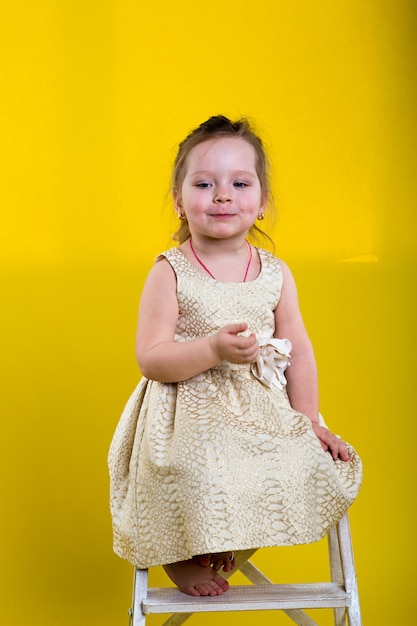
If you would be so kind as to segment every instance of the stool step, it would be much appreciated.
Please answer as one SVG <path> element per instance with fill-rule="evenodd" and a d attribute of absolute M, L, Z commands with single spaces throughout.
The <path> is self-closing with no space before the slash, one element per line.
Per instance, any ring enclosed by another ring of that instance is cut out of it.
<path fill-rule="evenodd" d="M 233 586 L 223 595 L 212 597 L 195 597 L 186 595 L 173 588 L 148 588 L 148 597 L 142 601 L 143 614 L 212 612 L 219 611 L 242 611 L 305 608 L 340 608 L 349 606 L 350 597 L 342 585 L 335 583 L 315 583 L 313 584 L 288 584 L 272 585 L 274 584 Z"/>

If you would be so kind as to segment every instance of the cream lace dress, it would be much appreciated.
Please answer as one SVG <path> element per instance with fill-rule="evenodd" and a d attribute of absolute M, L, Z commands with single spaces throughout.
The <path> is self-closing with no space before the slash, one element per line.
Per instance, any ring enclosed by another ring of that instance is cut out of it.
<path fill-rule="evenodd" d="M 263 341 L 262 356 L 253 367 L 225 362 L 188 380 L 173 384 L 162 383 L 142 378 L 124 409 L 111 444 L 109 462 L 115 552 L 141 569 L 188 559 L 194 555 L 224 551 L 312 542 L 320 539 L 340 519 L 357 495 L 361 481 L 361 461 L 350 446 L 350 461 L 333 460 L 330 454 L 323 451 L 308 418 L 292 409 L 288 400 L 283 376 L 290 344 L 285 341 Z M 260 340 L 271 339 L 274 333 L 274 311 L 280 299 L 282 276 L 279 261 L 267 251 L 259 249 L 262 268 L 257 279 L 244 283 L 225 283 L 214 280 L 190 264 L 177 247 L 162 253 L 176 273 L 179 311 L 175 340 L 183 342 L 210 335 L 228 323 L 245 320 Z"/>

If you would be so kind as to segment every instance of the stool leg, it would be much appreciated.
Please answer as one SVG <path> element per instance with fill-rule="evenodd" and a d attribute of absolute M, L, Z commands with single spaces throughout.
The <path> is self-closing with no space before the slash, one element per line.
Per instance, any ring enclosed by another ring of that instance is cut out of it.
<path fill-rule="evenodd" d="M 147 597 L 148 579 L 148 569 L 143 570 L 134 568 L 134 580 L 133 587 L 132 608 L 129 612 L 130 618 L 130 626 L 145 626 L 146 617 L 143 613 L 142 606 L 143 599 Z"/>
<path fill-rule="evenodd" d="M 350 626 L 362 626 L 356 577 L 348 518 L 346 513 L 336 526 L 328 533 L 328 542 L 331 573 L 332 582 L 341 586 L 345 593 L 336 599 L 343 602 L 343 608 L 334 609 L 335 626 L 347 626 L 347 619 Z M 134 577 L 132 608 L 130 612 L 130 626 L 145 626 L 146 616 L 143 611 L 143 603 L 148 594 L 148 571 L 135 568 Z M 236 570 L 240 569 L 255 585 L 268 585 L 272 583 L 252 564 L 247 560 L 256 550 L 236 552 Z M 293 609 L 280 609 L 299 626 L 318 626 L 311 618 L 293 604 Z M 163 625 L 168 626 L 181 626 L 193 613 L 175 613 Z M 203 605 L 197 605 L 196 611 L 201 612 L 207 608 Z M 247 604 L 248 610 L 253 610 L 252 605 Z M 224 575 L 227 577 L 235 572 L 232 571 Z M 312 586 L 321 589 L 320 583 Z M 300 597 L 298 606 L 302 606 Z M 173 602 L 171 606 L 180 606 Z M 332 591 L 335 586 L 329 585 Z M 242 599 L 238 597 L 237 604 Z M 259 611 L 259 605 L 255 608 Z M 232 610 L 229 606 L 226 610 Z M 311 590 L 317 593 L 316 589 Z"/>
<path fill-rule="evenodd" d="M 338 534 L 337 525 L 330 529 L 328 536 L 328 541 L 329 557 L 331 577 L 332 582 L 335 582 L 344 585 L 344 581 L 340 551 L 339 537 Z M 336 608 L 334 611 L 334 620 L 335 626 L 346 626 L 346 608 Z"/>
<path fill-rule="evenodd" d="M 348 608 L 349 626 L 362 626 L 362 623 L 360 610 L 358 589 L 356 575 L 348 517 L 346 513 L 338 524 L 338 532 L 340 551 L 344 582 L 346 590 L 350 594 L 351 600 Z"/>

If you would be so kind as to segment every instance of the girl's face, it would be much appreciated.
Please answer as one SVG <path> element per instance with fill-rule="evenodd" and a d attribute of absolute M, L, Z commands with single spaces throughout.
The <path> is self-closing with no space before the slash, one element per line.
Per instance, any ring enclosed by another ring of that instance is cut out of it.
<path fill-rule="evenodd" d="M 174 195 L 176 209 L 179 214 L 186 216 L 191 234 L 209 238 L 223 239 L 244 236 L 264 209 L 266 202 L 262 197 L 261 186 L 256 170 L 255 161 L 256 156 L 254 148 L 243 139 L 234 137 L 225 137 L 205 141 L 191 150 L 186 161 L 186 173 L 181 187 Z"/>

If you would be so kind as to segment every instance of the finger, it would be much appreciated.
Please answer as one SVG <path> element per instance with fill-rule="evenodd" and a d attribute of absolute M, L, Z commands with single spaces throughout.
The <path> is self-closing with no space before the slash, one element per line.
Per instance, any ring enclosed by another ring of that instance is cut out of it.
<path fill-rule="evenodd" d="M 344 442 L 341 449 L 341 450 L 339 454 L 340 458 L 344 461 L 346 461 L 350 460 L 350 457 L 348 449 L 346 444 Z"/>
<path fill-rule="evenodd" d="M 332 456 L 334 460 L 338 459 L 339 458 L 344 461 L 346 461 L 350 458 L 346 444 L 342 441 L 338 440 L 337 444 L 332 448 Z"/>
<path fill-rule="evenodd" d="M 246 331 L 249 325 L 245 322 L 238 322 L 236 323 L 227 325 L 225 328 L 230 334 L 235 334 L 237 335 Z"/>
<path fill-rule="evenodd" d="M 332 440 L 329 444 L 329 452 L 331 453 L 333 460 L 336 460 L 339 456 L 339 454 L 341 450 L 340 441 L 336 439 L 337 440 Z"/>
<path fill-rule="evenodd" d="M 252 353 L 257 353 L 259 348 L 259 344 L 255 334 L 253 332 L 248 336 L 239 336 L 237 340 L 238 341 L 237 346 L 242 351 L 246 351 Z"/>

